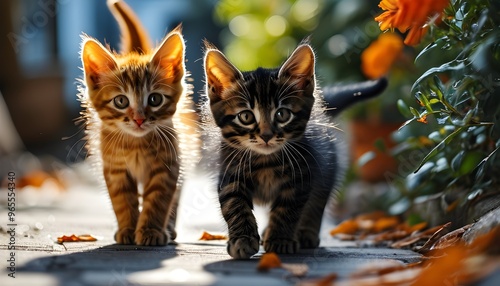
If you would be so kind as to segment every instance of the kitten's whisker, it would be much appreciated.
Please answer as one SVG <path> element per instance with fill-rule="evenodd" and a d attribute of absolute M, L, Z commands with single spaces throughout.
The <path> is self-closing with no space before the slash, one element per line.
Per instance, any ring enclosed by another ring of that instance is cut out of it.
<path fill-rule="evenodd" d="M 155 129 L 158 133 L 164 140 L 162 140 L 163 143 L 167 145 L 168 145 L 170 151 L 171 150 L 173 154 L 174 152 L 175 157 L 178 157 L 177 151 L 173 143 L 170 139 L 171 138 L 177 139 L 169 128 L 165 128 L 168 126 L 157 126 L 157 128 Z"/>
<path fill-rule="evenodd" d="M 227 159 L 230 159 L 228 163 L 224 164 L 226 165 L 226 170 L 225 168 L 221 181 L 220 179 L 220 184 L 219 188 L 222 188 L 222 185 L 231 165 L 234 160 L 242 151 L 238 149 L 233 149 L 229 155 L 225 158 L 224 159 L 223 164 L 225 163 Z"/>

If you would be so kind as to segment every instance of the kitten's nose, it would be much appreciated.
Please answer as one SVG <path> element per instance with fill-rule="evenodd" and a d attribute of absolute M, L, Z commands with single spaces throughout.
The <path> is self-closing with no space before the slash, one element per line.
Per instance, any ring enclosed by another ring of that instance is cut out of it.
<path fill-rule="evenodd" d="M 274 136 L 272 132 L 266 132 L 260 135 L 260 137 L 265 141 L 263 142 L 268 143 L 273 137 Z"/>
<path fill-rule="evenodd" d="M 139 119 L 134 119 L 134 120 L 137 124 L 140 128 L 142 124 L 143 124 L 144 120 L 143 118 L 142 118 L 137 118 Z"/>

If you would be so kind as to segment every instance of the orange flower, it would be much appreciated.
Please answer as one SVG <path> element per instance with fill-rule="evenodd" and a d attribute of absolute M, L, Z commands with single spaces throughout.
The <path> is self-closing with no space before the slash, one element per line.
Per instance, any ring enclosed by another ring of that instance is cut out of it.
<path fill-rule="evenodd" d="M 427 119 L 427 115 L 425 115 L 427 114 L 423 115 L 419 118 L 416 120 L 419 122 L 426 124 L 428 123 Z"/>
<path fill-rule="evenodd" d="M 391 33 L 385 33 L 380 35 L 378 39 L 371 43 L 370 46 L 365 49 L 361 55 L 362 69 L 363 73 L 369 78 L 372 79 L 379 78 L 387 73 L 395 61 L 402 51 L 403 47 L 402 39 L 398 35 Z"/>
<path fill-rule="evenodd" d="M 378 6 L 386 12 L 374 18 L 378 22 L 382 31 L 389 29 L 397 29 L 403 33 L 410 30 L 405 40 L 405 44 L 410 45 L 415 45 L 419 43 L 421 38 L 428 31 L 428 21 L 430 17 L 435 20 L 440 18 L 442 12 L 449 4 L 449 0 L 422 0 L 418 1 L 412 0 L 382 0 Z"/>
<path fill-rule="evenodd" d="M 375 21 L 379 22 L 380 28 L 383 32 L 384 31 L 388 29 L 394 29 L 395 25 L 394 22 L 396 18 L 398 11 L 398 0 L 382 0 L 379 4 L 378 6 L 386 12 L 383 13 L 375 18 Z"/>

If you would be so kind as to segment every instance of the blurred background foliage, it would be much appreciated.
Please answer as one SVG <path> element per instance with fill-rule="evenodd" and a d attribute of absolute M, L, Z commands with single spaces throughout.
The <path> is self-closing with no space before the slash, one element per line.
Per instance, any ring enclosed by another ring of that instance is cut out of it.
<path fill-rule="evenodd" d="M 378 24 L 370 19 L 370 12 L 375 13 L 377 1 L 370 1 L 367 6 L 367 1 L 355 0 L 258 0 L 254 1 L 234 0 L 222 0 L 217 2 L 215 9 L 215 20 L 224 27 L 221 36 L 224 51 L 230 60 L 241 69 L 246 70 L 254 69 L 259 66 L 271 67 L 278 66 L 301 41 L 309 36 L 318 57 L 317 67 L 321 80 L 326 84 L 348 79 L 359 80 L 363 78 L 359 68 L 360 64 L 359 56 L 362 51 L 380 32 Z"/>

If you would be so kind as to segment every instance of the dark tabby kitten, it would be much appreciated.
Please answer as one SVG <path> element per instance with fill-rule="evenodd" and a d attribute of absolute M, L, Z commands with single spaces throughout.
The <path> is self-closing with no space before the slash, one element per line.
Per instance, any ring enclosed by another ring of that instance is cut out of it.
<path fill-rule="evenodd" d="M 335 130 L 324 112 L 324 103 L 320 96 L 315 78 L 315 56 L 311 47 L 304 43 L 299 45 L 282 66 L 276 69 L 259 68 L 249 72 L 241 72 L 218 50 L 208 45 L 205 57 L 206 90 L 213 119 L 221 131 L 220 148 L 220 168 L 218 190 L 222 214 L 228 225 L 229 239 L 227 251 L 234 258 L 248 258 L 258 252 L 260 239 L 255 218 L 252 211 L 254 203 L 271 205 L 269 224 L 263 236 L 262 244 L 267 252 L 294 253 L 300 248 L 315 248 L 320 244 L 319 233 L 325 205 L 336 182 L 338 167 L 334 136 Z"/>

